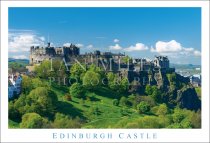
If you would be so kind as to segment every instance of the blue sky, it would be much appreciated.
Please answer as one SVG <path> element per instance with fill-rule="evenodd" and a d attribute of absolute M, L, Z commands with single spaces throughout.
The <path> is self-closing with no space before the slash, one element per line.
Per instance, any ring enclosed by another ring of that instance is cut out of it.
<path fill-rule="evenodd" d="M 20 58 L 28 58 L 29 52 L 29 47 L 32 45 L 45 45 L 50 40 L 54 46 L 63 46 L 63 44 L 73 43 L 78 45 L 81 49 L 82 53 L 93 51 L 97 49 L 104 51 L 111 51 L 116 53 L 121 52 L 136 58 L 140 58 L 140 57 L 153 59 L 155 55 L 168 55 L 172 63 L 183 63 L 200 64 L 201 60 L 201 8 L 9 8 L 9 57 Z"/>

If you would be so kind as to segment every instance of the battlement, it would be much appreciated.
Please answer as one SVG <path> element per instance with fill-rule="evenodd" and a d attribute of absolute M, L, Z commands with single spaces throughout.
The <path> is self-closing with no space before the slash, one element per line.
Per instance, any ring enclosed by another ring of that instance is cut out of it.
<path fill-rule="evenodd" d="M 30 64 L 38 64 L 42 62 L 44 60 L 48 60 L 56 58 L 61 58 L 59 59 L 66 58 L 67 58 L 71 56 L 79 56 L 80 54 L 80 49 L 75 45 L 71 44 L 70 46 L 56 47 L 52 47 L 50 43 L 48 43 L 46 47 L 32 46 L 31 45 L 30 52 Z"/>

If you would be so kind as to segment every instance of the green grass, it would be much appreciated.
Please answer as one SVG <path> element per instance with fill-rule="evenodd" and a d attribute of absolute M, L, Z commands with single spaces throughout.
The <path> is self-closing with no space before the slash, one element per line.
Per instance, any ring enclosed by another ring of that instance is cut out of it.
<path fill-rule="evenodd" d="M 82 128 L 111 128 L 118 123 L 121 119 L 125 117 L 132 118 L 132 119 L 141 117 L 137 112 L 135 109 L 131 108 L 116 106 L 113 105 L 112 102 L 117 96 L 115 93 L 107 88 L 103 87 L 94 92 L 87 92 L 85 95 L 86 99 L 81 99 L 73 97 L 72 96 L 72 101 L 65 101 L 64 96 L 67 92 L 68 94 L 68 89 L 65 87 L 60 87 L 52 86 L 52 90 L 58 95 L 59 104 L 58 111 L 64 113 L 74 117 L 79 116 L 79 117 L 84 119 L 87 121 L 83 126 Z M 98 113 L 94 115 L 91 109 L 93 108 L 98 108 Z M 125 114 L 122 114 L 122 110 L 124 110 Z"/>

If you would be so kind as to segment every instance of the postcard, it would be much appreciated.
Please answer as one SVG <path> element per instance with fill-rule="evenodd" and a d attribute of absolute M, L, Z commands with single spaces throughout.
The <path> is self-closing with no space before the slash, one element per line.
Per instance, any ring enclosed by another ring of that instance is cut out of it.
<path fill-rule="evenodd" d="M 168 2 L 158 1 L 151 2 L 147 1 L 63 1 L 23 1 L 3 1 L 1 9 L 1 136 L 2 142 L 209 142 L 209 6 L 207 1 L 198 2 L 194 1 L 172 1 Z"/>

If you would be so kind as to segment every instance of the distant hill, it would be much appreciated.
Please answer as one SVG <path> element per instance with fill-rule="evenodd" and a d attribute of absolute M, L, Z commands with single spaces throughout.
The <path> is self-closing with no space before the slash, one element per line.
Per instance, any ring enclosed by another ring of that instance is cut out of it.
<path fill-rule="evenodd" d="M 12 58 L 8 58 L 8 62 L 16 62 L 20 63 L 18 62 L 29 64 L 29 60 L 27 59 L 18 59 Z"/>
<path fill-rule="evenodd" d="M 14 72 L 15 71 L 24 71 L 26 66 L 29 65 L 29 60 L 27 59 L 20 59 L 8 58 L 8 64 L 9 68 L 12 68 Z"/>
<path fill-rule="evenodd" d="M 177 69 L 190 69 L 201 68 L 201 65 L 185 64 L 176 64 L 172 63 L 171 62 L 170 67 Z"/>

